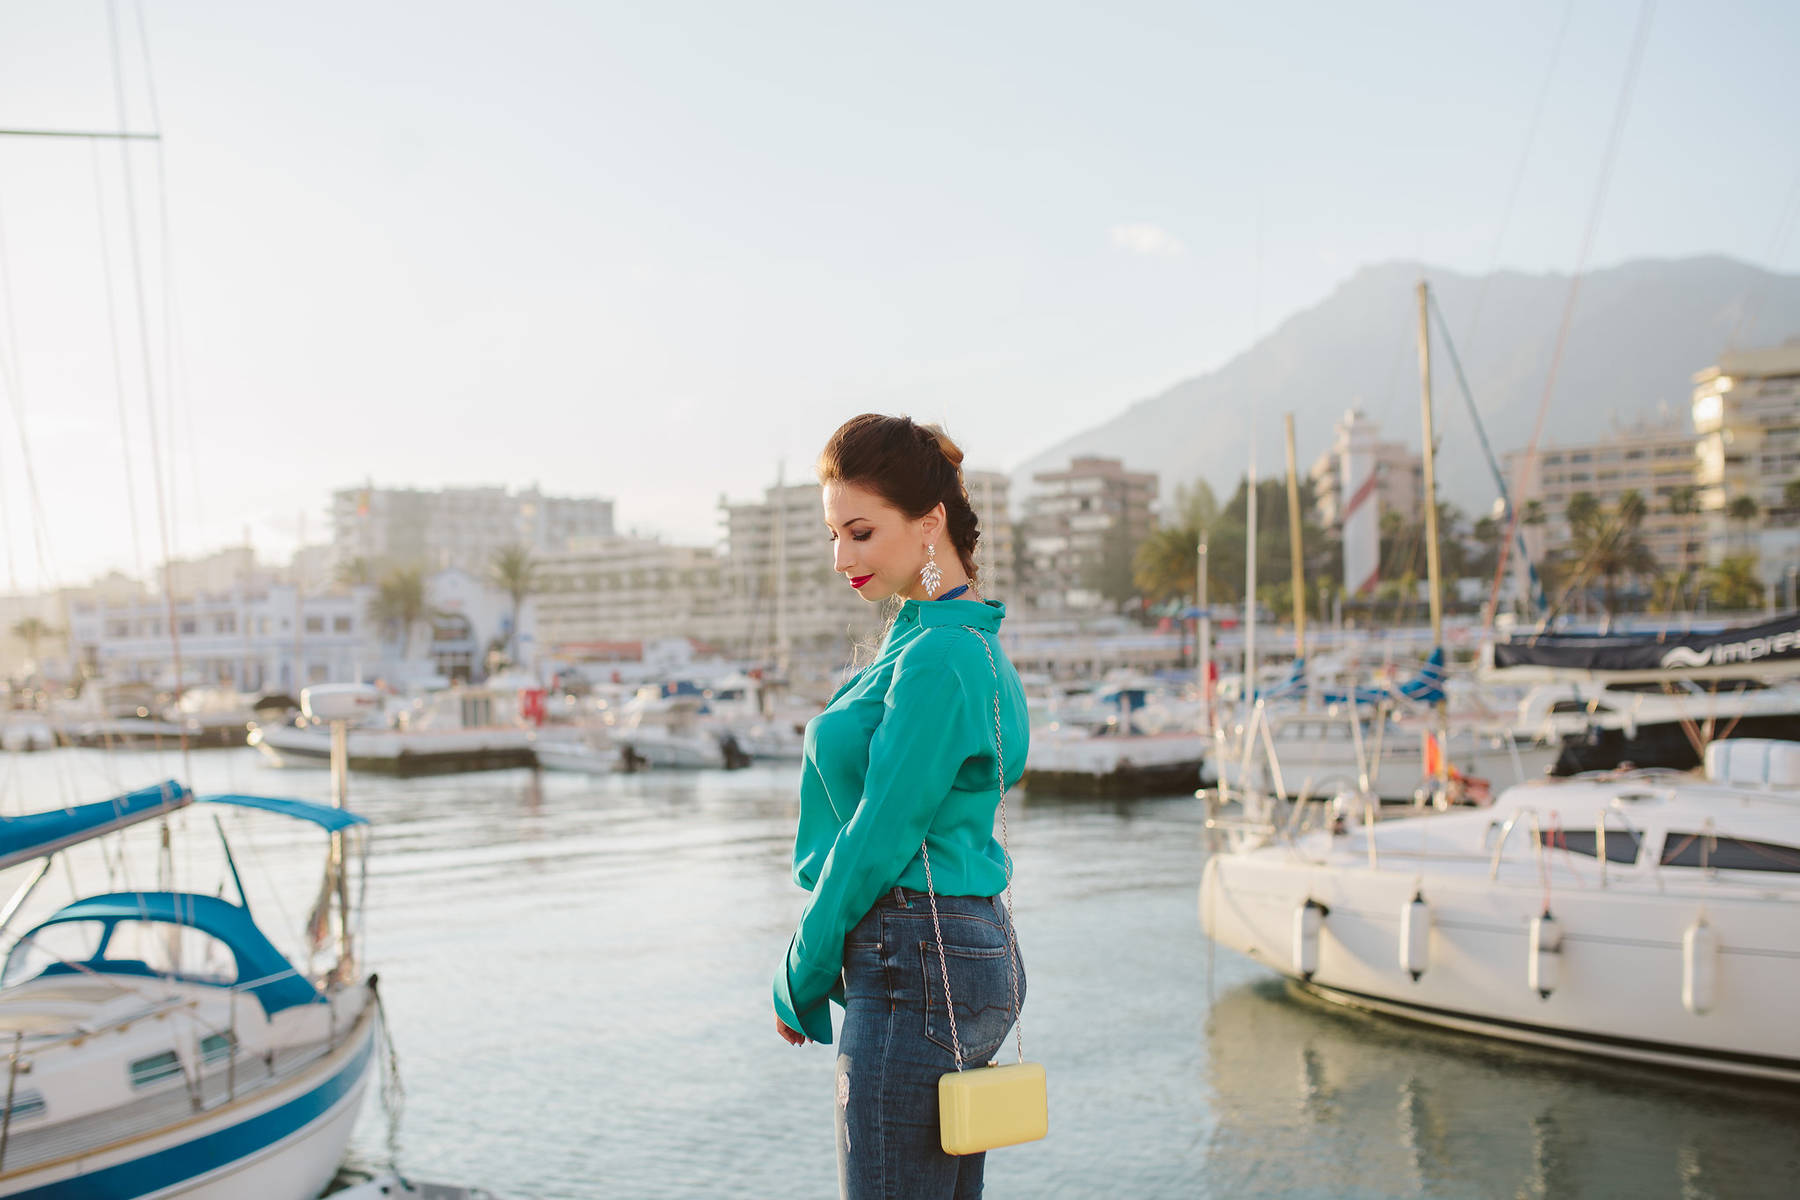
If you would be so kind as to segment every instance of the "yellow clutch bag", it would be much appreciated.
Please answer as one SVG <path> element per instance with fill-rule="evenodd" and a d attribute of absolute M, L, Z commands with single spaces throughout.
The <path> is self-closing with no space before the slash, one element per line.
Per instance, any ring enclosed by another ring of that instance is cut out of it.
<path fill-rule="evenodd" d="M 965 1155 L 1045 1138 L 1047 1134 L 1046 1074 L 1042 1063 L 1022 1062 L 1005 1066 L 996 1065 L 947 1073 L 939 1078 L 939 1091 L 941 1143 L 946 1154 Z"/>
<path fill-rule="evenodd" d="M 1006 845 L 1005 774 L 1000 742 L 999 678 L 987 640 L 979 631 L 965 625 L 980 638 L 994 670 L 996 687 L 994 706 L 1000 820 L 1007 871 L 1006 891 L 1008 960 L 1019 1061 L 1006 1067 L 991 1063 L 985 1067 L 965 1069 L 950 991 L 949 975 L 931 875 L 927 843 L 920 843 L 923 859 L 956 1069 L 939 1077 L 941 1147 L 950 1155 L 966 1155 L 1045 1138 L 1048 1130 L 1046 1073 L 1042 1064 L 1024 1061 L 1022 1049 L 1022 1014 L 1018 983 L 1018 956 L 1012 927 L 1011 860 Z"/>

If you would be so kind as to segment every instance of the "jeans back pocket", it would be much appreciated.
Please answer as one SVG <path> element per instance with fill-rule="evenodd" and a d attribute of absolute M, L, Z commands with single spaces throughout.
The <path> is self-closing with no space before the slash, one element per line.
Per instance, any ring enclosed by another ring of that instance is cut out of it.
<path fill-rule="evenodd" d="M 946 945 L 942 964 L 936 942 L 918 942 L 923 985 L 925 1033 L 928 1039 L 948 1052 L 954 1052 L 952 1032 L 944 1000 L 944 976 L 947 969 L 955 1013 L 955 1039 L 966 1062 L 986 1062 L 1000 1048 L 1015 1018 L 1009 949 L 1005 946 L 979 948 Z M 1018 979 L 1022 999 L 1024 980 Z"/>

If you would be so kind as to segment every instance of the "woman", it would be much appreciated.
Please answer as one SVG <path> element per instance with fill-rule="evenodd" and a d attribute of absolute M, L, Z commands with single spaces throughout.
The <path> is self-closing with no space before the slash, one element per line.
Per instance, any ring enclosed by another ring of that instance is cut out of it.
<path fill-rule="evenodd" d="M 902 418 L 863 414 L 835 432 L 817 464 L 835 569 L 867 602 L 898 601 L 877 657 L 843 685 L 807 727 L 793 876 L 811 894 L 774 985 L 777 1032 L 793 1045 L 832 1041 L 829 998 L 845 1007 L 837 1066 L 836 1117 L 840 1191 L 849 1200 L 980 1196 L 984 1155 L 952 1157 L 940 1148 L 937 1079 L 959 1065 L 980 1066 L 1000 1049 L 1025 994 L 1024 968 L 1009 933 L 1007 856 L 994 836 L 1002 769 L 1009 788 L 1023 772 L 1029 723 L 1020 680 L 998 644 L 1004 605 L 979 596 L 974 556 L 979 530 L 960 472 L 962 453 L 943 431 Z M 929 889 L 934 891 L 944 954 L 940 958 Z M 954 1037 L 944 1002 L 946 973 L 953 1002 Z"/>

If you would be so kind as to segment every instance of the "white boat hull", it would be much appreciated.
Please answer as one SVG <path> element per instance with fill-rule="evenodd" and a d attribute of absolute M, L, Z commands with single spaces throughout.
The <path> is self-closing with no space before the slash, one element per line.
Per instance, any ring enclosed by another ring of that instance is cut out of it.
<path fill-rule="evenodd" d="M 177 1125 L 9 1174 L 0 1174 L 0 1197 L 40 1200 L 236 1200 L 314 1200 L 337 1172 L 378 1059 L 379 1015 L 372 996 L 354 1031 L 333 1052 L 277 1085 L 194 1116 Z"/>
<path fill-rule="evenodd" d="M 1465 1031 L 1590 1054 L 1800 1083 L 1800 1029 L 1774 997 L 1792 996 L 1800 986 L 1800 936 L 1787 905 L 1698 893 L 1673 884 L 1660 894 L 1558 885 L 1549 892 L 1528 864 L 1508 864 L 1496 882 L 1481 868 L 1464 877 L 1419 876 L 1399 865 L 1378 871 L 1336 863 L 1328 866 L 1274 850 L 1209 859 L 1200 892 L 1201 925 L 1209 936 L 1296 979 L 1326 999 Z M 1684 933 L 1702 914 L 1721 942 L 1716 997 L 1707 1011 L 1695 1013 L 1684 1004 Z M 1561 936 L 1548 995 L 1532 980 L 1532 925 L 1548 904 Z M 1416 895 L 1429 905 L 1423 969 L 1415 979 L 1403 963 L 1403 912 Z M 1318 908 L 1315 932 L 1305 932 L 1300 911 L 1310 903 Z"/>

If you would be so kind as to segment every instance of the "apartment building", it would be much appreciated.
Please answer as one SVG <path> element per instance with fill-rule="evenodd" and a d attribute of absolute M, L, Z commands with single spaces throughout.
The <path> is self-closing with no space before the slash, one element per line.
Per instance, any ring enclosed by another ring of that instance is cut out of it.
<path fill-rule="evenodd" d="M 333 545 L 339 562 L 359 558 L 375 562 L 410 563 L 437 570 L 454 567 L 477 573 L 485 572 L 498 550 L 521 545 L 537 553 L 559 552 L 578 540 L 614 536 L 612 499 L 548 496 L 534 487 L 513 493 L 502 487 L 455 487 L 431 490 L 366 486 L 336 489 L 332 496 Z"/>
<path fill-rule="evenodd" d="M 1546 519 L 1541 526 L 1521 526 L 1529 553 L 1535 561 L 1548 551 L 1569 549 L 1572 537 L 1565 513 L 1571 497 L 1585 491 L 1603 506 L 1613 507 L 1626 492 L 1636 491 L 1648 505 L 1640 536 L 1659 563 L 1671 570 L 1705 560 L 1706 533 L 1701 516 L 1673 511 L 1697 484 L 1695 434 L 1684 420 L 1675 419 L 1615 429 L 1611 436 L 1597 442 L 1544 446 L 1530 462 L 1521 450 L 1508 454 L 1504 460 L 1509 481 L 1515 481 L 1517 504 L 1539 503 Z"/>
<path fill-rule="evenodd" d="M 737 646 L 745 640 L 746 621 L 727 585 L 726 564 L 714 548 L 674 545 L 651 539 L 614 537 L 578 540 L 567 549 L 535 556 L 538 589 L 532 601 L 538 644 L 553 658 L 579 661 L 593 648 L 619 643 L 691 637 L 720 646 Z"/>
<path fill-rule="evenodd" d="M 1800 477 L 1800 341 L 1776 347 L 1728 353 L 1694 377 L 1692 417 L 1697 459 L 1695 476 L 1710 559 L 1733 553 L 1755 553 L 1762 559 L 1766 578 L 1781 578 L 1800 557 L 1800 511 L 1786 501 L 1786 487 Z M 1755 503 L 1756 516 L 1749 520 L 1732 517 L 1733 502 L 1746 497 Z"/>
<path fill-rule="evenodd" d="M 1108 606 L 1098 582 L 1105 571 L 1121 569 L 1153 526 L 1152 508 L 1159 489 L 1156 473 L 1128 471 L 1121 460 L 1097 456 L 1075 457 L 1067 468 L 1034 474 L 1035 492 L 1026 499 L 1023 527 L 1031 601 L 1047 611 L 1099 611 Z"/>

